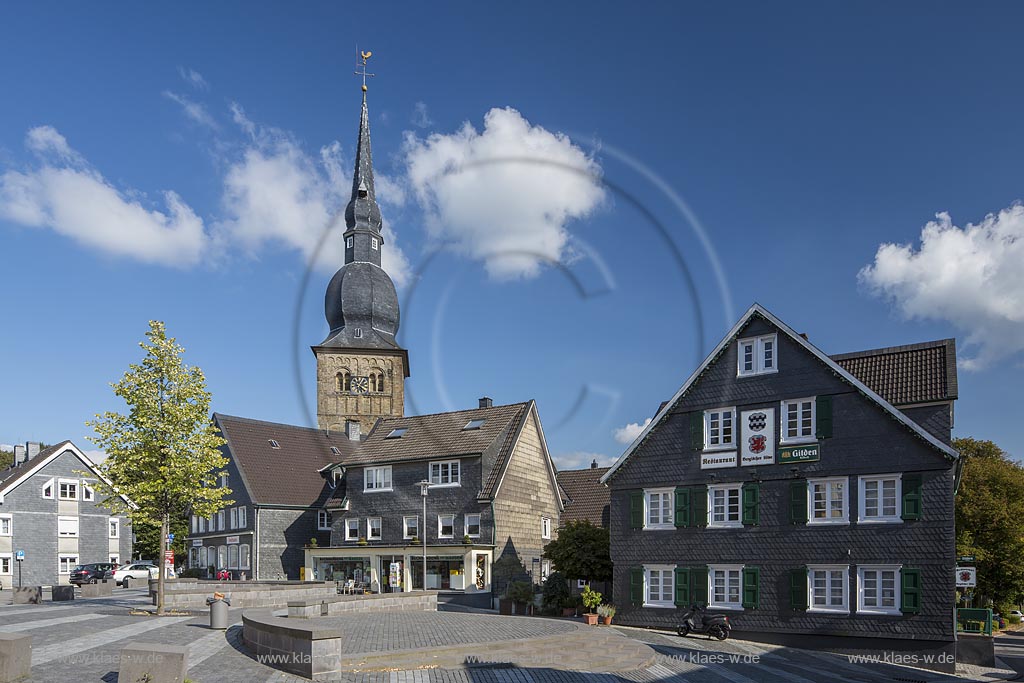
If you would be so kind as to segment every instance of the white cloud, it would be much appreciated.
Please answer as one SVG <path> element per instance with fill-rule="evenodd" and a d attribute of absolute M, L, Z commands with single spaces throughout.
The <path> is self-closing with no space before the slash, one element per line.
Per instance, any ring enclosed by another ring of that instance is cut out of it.
<path fill-rule="evenodd" d="M 164 91 L 162 96 L 179 104 L 187 118 L 200 125 L 210 128 L 214 130 L 218 130 L 219 126 L 212 116 L 202 104 L 193 101 L 182 95 L 169 91 Z"/>
<path fill-rule="evenodd" d="M 954 225 L 948 213 L 940 213 L 922 229 L 919 249 L 912 245 L 887 243 L 879 246 L 873 262 L 858 273 L 859 280 L 875 294 L 888 300 L 908 319 L 929 319 L 949 322 L 965 334 L 967 343 L 975 352 L 973 357 L 962 357 L 960 365 L 966 369 L 979 369 L 1024 351 L 1024 244 L 1024 206 L 1018 203 L 986 217 L 978 224 L 968 224 L 962 228 Z"/>
<path fill-rule="evenodd" d="M 421 101 L 415 102 L 413 113 L 411 119 L 412 124 L 420 128 L 426 128 L 432 125 L 433 121 L 429 116 L 429 111 L 427 105 Z"/>
<path fill-rule="evenodd" d="M 82 452 L 95 464 L 99 464 L 106 460 L 108 456 L 108 454 L 101 450 L 86 450 Z"/>
<path fill-rule="evenodd" d="M 339 143 L 335 142 L 321 148 L 318 159 L 307 153 L 292 135 L 274 128 L 259 126 L 247 117 L 241 107 L 232 105 L 233 119 L 251 140 L 229 164 L 224 180 L 222 203 L 226 217 L 214 227 L 218 241 L 242 247 L 254 254 L 269 243 L 278 243 L 301 251 L 305 258 L 314 260 L 319 268 L 332 271 L 344 262 L 344 251 L 340 234 L 344 230 L 343 211 L 350 197 L 351 175 L 347 174 Z M 387 248 L 382 251 L 382 265 L 399 287 L 407 283 L 410 276 L 410 265 L 389 226 L 385 224 L 382 233 Z M 376 173 L 378 197 L 383 204 L 401 204 L 405 197 L 387 176 Z M 317 252 L 318 243 L 329 224 L 334 232 Z M 389 201 L 393 191 L 398 195 L 395 202 Z"/>
<path fill-rule="evenodd" d="M 184 81 L 191 86 L 199 90 L 208 90 L 209 86 L 202 74 L 190 68 L 179 66 L 178 69 L 179 74 Z"/>
<path fill-rule="evenodd" d="M 192 266 L 200 260 L 205 242 L 204 222 L 175 192 L 163 192 L 164 211 L 144 206 L 145 195 L 133 189 L 119 189 L 109 182 L 68 145 L 64 137 L 52 127 L 42 126 L 28 131 L 25 144 L 39 156 L 39 165 L 24 172 L 10 170 L 0 175 L 0 217 L 28 227 L 48 228 L 88 246 L 110 253 L 135 258 L 144 262 L 176 266 Z"/>
<path fill-rule="evenodd" d="M 14 450 L 14 446 L 10 444 L 8 444 L 0 443 L 0 450 L 8 452 L 12 452 Z"/>
<path fill-rule="evenodd" d="M 596 178 L 600 165 L 562 134 L 552 133 L 539 126 L 533 126 L 512 108 L 493 108 L 486 114 L 482 133 L 468 123 L 451 135 L 433 134 L 423 140 L 407 132 L 405 150 L 409 182 L 426 212 L 426 226 L 431 237 L 467 256 L 483 261 L 488 273 L 494 280 L 536 276 L 545 261 L 558 261 L 570 255 L 570 236 L 566 227 L 569 222 L 589 215 L 604 199 L 604 190 Z"/>
<path fill-rule="evenodd" d="M 651 422 L 653 418 L 648 418 L 642 423 L 629 423 L 623 427 L 614 430 L 613 435 L 616 441 L 623 444 L 631 444 L 639 435 Z"/>
<path fill-rule="evenodd" d="M 556 467 L 559 471 L 575 469 L 582 469 L 589 468 L 594 460 L 597 460 L 599 467 L 610 466 L 615 459 L 598 453 L 583 451 L 576 451 L 553 456 Z"/>

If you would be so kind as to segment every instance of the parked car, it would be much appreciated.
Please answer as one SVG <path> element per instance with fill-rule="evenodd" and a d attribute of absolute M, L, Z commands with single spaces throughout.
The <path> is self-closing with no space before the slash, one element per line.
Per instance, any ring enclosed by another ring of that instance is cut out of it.
<path fill-rule="evenodd" d="M 1019 610 L 1011 610 L 1008 614 L 1009 617 L 1016 617 L 1024 622 L 1024 614 Z"/>
<path fill-rule="evenodd" d="M 78 585 L 89 583 L 96 583 L 101 579 L 107 579 L 112 578 L 114 570 L 114 565 L 110 563 L 90 563 L 92 564 L 80 565 L 75 566 L 70 573 L 69 580 L 71 584 Z"/>
<path fill-rule="evenodd" d="M 149 562 L 137 562 L 132 564 L 126 565 L 118 569 L 113 573 L 113 577 L 116 583 L 128 588 L 134 583 L 139 583 L 145 586 L 150 578 L 157 578 L 158 571 L 155 565 Z"/>

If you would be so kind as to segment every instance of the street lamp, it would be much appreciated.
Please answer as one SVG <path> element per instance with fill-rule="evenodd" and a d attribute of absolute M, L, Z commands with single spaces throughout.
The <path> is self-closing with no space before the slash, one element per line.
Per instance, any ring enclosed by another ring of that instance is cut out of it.
<path fill-rule="evenodd" d="M 423 502 L 423 517 L 421 533 L 423 544 L 423 590 L 426 591 L 427 575 L 427 535 L 426 508 L 428 492 L 430 485 L 430 480 L 421 480 L 418 484 Z"/>

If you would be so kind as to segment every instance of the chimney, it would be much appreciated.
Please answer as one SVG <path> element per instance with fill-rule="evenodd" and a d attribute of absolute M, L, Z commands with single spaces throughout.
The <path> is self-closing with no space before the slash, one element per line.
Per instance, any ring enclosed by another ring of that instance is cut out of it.
<path fill-rule="evenodd" d="M 26 461 L 26 449 L 24 445 L 19 444 L 14 446 L 14 451 L 13 466 L 17 466 L 21 464 Z"/>
<path fill-rule="evenodd" d="M 598 467 L 598 462 L 595 457 L 592 462 L 590 467 L 592 468 L 590 469 L 597 469 Z"/>
<path fill-rule="evenodd" d="M 493 402 L 491 398 L 486 396 L 479 399 L 479 408 L 490 408 L 493 406 Z"/>
<path fill-rule="evenodd" d="M 26 446 L 27 448 L 27 459 L 31 459 L 40 453 L 40 442 L 27 442 Z"/>
<path fill-rule="evenodd" d="M 350 440 L 356 441 L 360 441 L 360 423 L 355 420 L 347 420 L 345 424 L 345 430 L 347 435 Z"/>
<path fill-rule="evenodd" d="M 809 341 L 809 338 L 807 333 L 802 333 L 804 332 L 800 333 L 799 332 L 799 336 L 803 338 L 805 341 Z"/>

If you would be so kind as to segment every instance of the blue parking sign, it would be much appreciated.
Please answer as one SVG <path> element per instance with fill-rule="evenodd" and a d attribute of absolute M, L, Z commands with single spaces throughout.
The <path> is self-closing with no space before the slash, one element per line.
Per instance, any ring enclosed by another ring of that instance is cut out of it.
<path fill-rule="evenodd" d="M 25 552 L 22 550 L 18 550 L 15 557 L 16 561 L 23 561 L 25 558 Z"/>

